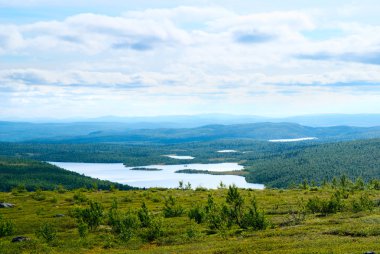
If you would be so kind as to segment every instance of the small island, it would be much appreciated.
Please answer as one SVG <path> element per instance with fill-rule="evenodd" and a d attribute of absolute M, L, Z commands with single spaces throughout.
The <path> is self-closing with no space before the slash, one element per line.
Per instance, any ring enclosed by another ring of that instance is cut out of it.
<path fill-rule="evenodd" d="M 175 173 L 195 174 L 202 174 L 219 175 L 237 175 L 244 176 L 248 173 L 247 172 L 243 170 L 229 171 L 212 171 L 206 170 L 188 169 L 179 169 L 181 170 L 176 170 Z"/>
<path fill-rule="evenodd" d="M 132 168 L 129 170 L 133 170 L 146 171 L 162 171 L 162 169 L 157 168 L 153 168 L 139 167 L 134 167 L 136 168 Z"/>

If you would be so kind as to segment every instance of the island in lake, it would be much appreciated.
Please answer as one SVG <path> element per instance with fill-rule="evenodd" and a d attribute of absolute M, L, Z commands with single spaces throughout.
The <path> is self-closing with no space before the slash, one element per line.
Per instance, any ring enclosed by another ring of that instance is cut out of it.
<path fill-rule="evenodd" d="M 162 169 L 156 168 L 152 168 L 140 167 L 136 167 L 134 168 L 130 168 L 130 170 L 134 170 L 145 171 L 162 171 Z"/>

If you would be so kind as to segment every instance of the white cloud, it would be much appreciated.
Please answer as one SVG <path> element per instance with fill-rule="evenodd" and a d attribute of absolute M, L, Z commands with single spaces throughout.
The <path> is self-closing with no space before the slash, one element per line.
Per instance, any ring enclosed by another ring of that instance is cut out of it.
<path fill-rule="evenodd" d="M 353 110 L 338 104 L 352 101 L 362 104 L 357 109 L 380 110 L 378 106 L 373 106 L 374 99 L 380 91 L 380 60 L 367 54 L 380 51 L 380 27 L 372 24 L 335 22 L 333 28 L 345 32 L 337 36 L 320 40 L 314 40 L 304 35 L 305 30 L 310 33 L 319 32 L 319 14 L 315 16 L 306 11 L 274 11 L 258 13 L 241 14 L 222 7 L 193 7 L 181 6 L 174 8 L 147 9 L 140 11 L 128 11 L 118 16 L 89 13 L 78 14 L 59 20 L 44 21 L 18 25 L 0 25 L 0 54 L 4 58 L 21 55 L 29 59 L 36 59 L 37 64 L 28 66 L 20 62 L 20 67 L 0 69 L 0 97 L 11 97 L 0 105 L 12 113 L 33 105 L 46 108 L 39 113 L 60 110 L 70 112 L 81 101 L 81 113 L 86 114 L 111 114 L 110 110 L 116 110 L 121 114 L 128 108 L 128 114 L 146 114 L 189 113 L 196 113 L 205 111 L 228 112 L 235 108 L 240 113 L 273 114 L 278 111 L 284 114 L 313 112 L 318 109 L 324 112 L 331 106 L 331 112 Z"/>

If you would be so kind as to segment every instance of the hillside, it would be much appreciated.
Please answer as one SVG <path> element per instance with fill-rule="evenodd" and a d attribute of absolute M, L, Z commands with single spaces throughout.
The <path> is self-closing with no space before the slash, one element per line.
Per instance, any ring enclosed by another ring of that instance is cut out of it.
<path fill-rule="evenodd" d="M 120 189 L 130 189 L 131 187 L 106 181 L 86 177 L 77 173 L 65 170 L 47 163 L 24 159 L 20 159 L 0 157 L 0 191 L 9 191 L 13 188 L 23 186 L 28 190 L 34 190 L 38 188 L 49 190 L 55 189 L 60 185 L 66 189 L 74 189 L 83 187 L 90 188 L 96 185 L 99 189 L 110 189 L 111 184 Z"/>
<path fill-rule="evenodd" d="M 251 173 L 246 179 L 251 182 L 259 182 L 274 187 L 287 187 L 292 183 L 298 183 L 305 180 L 321 183 L 325 180 L 332 180 L 333 177 L 345 175 L 352 179 L 361 177 L 365 180 L 380 177 L 380 139 L 374 139 L 372 140 L 365 140 L 325 144 L 321 144 L 317 146 L 303 148 L 298 150 L 288 151 L 284 151 L 281 155 L 277 155 L 270 158 L 265 158 L 247 163 L 251 165 L 249 169 Z"/>
<path fill-rule="evenodd" d="M 1 208 L 0 229 L 0 250 L 1 254 L 25 253 L 68 253 L 72 254 L 91 253 L 158 253 L 224 253 L 228 254 L 249 253 L 299 254 L 304 253 L 366 253 L 379 251 L 380 221 L 380 210 L 378 200 L 380 192 L 371 186 L 363 186 L 359 188 L 345 189 L 338 186 L 336 190 L 327 186 L 321 189 L 279 190 L 265 190 L 261 191 L 245 190 L 230 191 L 226 189 L 210 190 L 171 190 L 159 189 L 124 191 L 97 191 L 85 190 L 69 191 L 64 193 L 47 191 L 31 193 L 0 193 L 0 200 L 14 204 L 15 208 Z M 25 242 L 15 243 L 11 242 L 18 235 L 26 238 Z"/>
<path fill-rule="evenodd" d="M 310 127 L 292 123 L 275 123 L 267 122 L 247 124 L 221 125 L 209 125 L 193 128 L 154 128 L 155 125 L 150 126 L 153 128 L 135 129 L 127 123 L 66 123 L 44 124 L 16 123 L 0 122 L 0 141 L 15 142 L 54 143 L 107 143 L 111 142 L 144 143 L 161 143 L 166 144 L 175 143 L 212 141 L 224 139 L 249 139 L 265 141 L 273 139 L 289 139 L 296 138 L 313 137 L 317 138 L 319 142 L 326 142 L 348 140 L 376 138 L 380 137 L 380 127 L 356 127 L 344 126 L 322 127 Z"/>

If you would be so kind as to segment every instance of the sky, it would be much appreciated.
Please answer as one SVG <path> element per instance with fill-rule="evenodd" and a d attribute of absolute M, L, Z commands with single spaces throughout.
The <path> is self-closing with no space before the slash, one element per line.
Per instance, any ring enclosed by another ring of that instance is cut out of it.
<path fill-rule="evenodd" d="M 256 0 L 183 1 L 75 0 L 58 1 L 54 0 L 0 0 L 0 119 L 19 118 L 44 118 L 94 117 L 108 115 L 125 116 L 186 115 L 216 113 L 283 117 L 295 115 L 341 113 L 349 114 L 380 113 L 380 5 L 378 0 L 329 1 L 281 0 L 266 1 Z"/>

